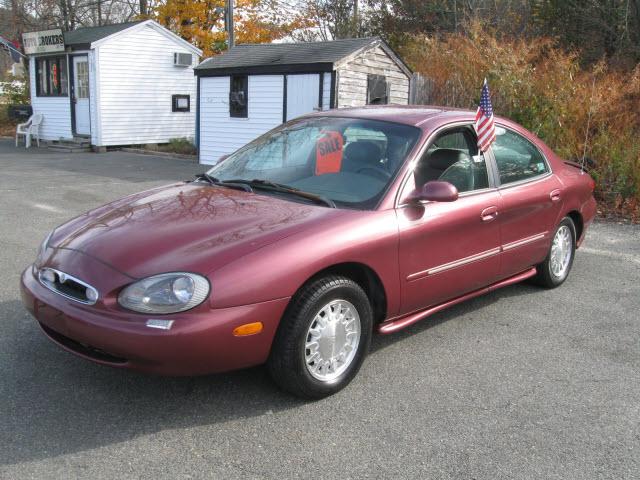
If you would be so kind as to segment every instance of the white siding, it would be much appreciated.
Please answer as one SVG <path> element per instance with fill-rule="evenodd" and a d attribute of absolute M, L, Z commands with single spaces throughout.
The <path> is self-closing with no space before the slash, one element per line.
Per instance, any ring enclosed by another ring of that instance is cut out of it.
<path fill-rule="evenodd" d="M 367 86 L 367 74 L 385 75 L 390 86 L 390 98 L 389 103 L 398 104 L 408 104 L 409 94 L 409 78 L 387 54 L 382 48 L 378 46 L 363 53 L 352 60 L 342 65 L 337 69 L 338 79 L 338 93 L 337 104 L 338 108 L 362 106 L 366 104 Z"/>
<path fill-rule="evenodd" d="M 331 80 L 332 74 L 327 72 L 322 75 L 324 75 L 323 82 L 322 110 L 330 110 L 331 88 Z"/>
<path fill-rule="evenodd" d="M 97 47 L 98 58 L 97 79 L 99 94 L 97 109 L 100 146 L 154 143 L 162 143 L 178 137 L 195 137 L 196 81 L 191 67 L 173 67 L 173 52 L 192 53 L 184 46 L 172 40 L 147 24 L 140 28 L 132 28 Z M 189 94 L 191 98 L 191 112 L 172 112 L 171 101 L 173 94 Z M 193 67 L 198 63 L 197 55 L 193 55 Z"/>
<path fill-rule="evenodd" d="M 287 76 L 287 111 L 286 120 L 290 120 L 302 115 L 315 111 L 319 106 L 319 88 L 320 74 L 292 74 Z"/>
<path fill-rule="evenodd" d="M 40 97 L 36 96 L 35 61 L 35 57 L 30 57 L 30 80 L 31 102 L 34 113 L 39 113 L 43 115 L 43 122 L 40 129 L 40 138 L 43 140 L 50 140 L 69 139 L 73 137 L 71 126 L 71 113 L 70 100 L 68 96 L 62 97 Z"/>
<path fill-rule="evenodd" d="M 262 134 L 282 123 L 283 115 L 283 93 L 284 81 L 282 75 L 249 75 L 248 80 L 248 118 L 232 118 L 229 114 L 229 100 L 230 80 L 229 76 L 221 77 L 205 77 L 200 79 L 200 129 L 199 133 L 200 153 L 200 163 L 215 164 L 221 156 L 231 153 Z"/>
<path fill-rule="evenodd" d="M 90 112 L 91 134 L 91 145 L 99 145 L 99 114 L 97 106 L 97 100 L 99 93 L 96 80 L 96 72 L 97 54 L 95 50 L 90 51 L 88 56 L 89 64 L 89 90 Z"/>

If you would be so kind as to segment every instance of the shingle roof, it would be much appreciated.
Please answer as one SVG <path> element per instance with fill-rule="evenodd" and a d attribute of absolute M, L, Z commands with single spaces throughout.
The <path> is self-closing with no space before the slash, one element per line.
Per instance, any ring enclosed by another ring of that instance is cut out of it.
<path fill-rule="evenodd" d="M 128 28 L 141 22 L 142 21 L 131 22 L 106 25 L 94 27 L 85 27 L 63 33 L 66 46 L 87 46 L 96 41 Z"/>
<path fill-rule="evenodd" d="M 286 43 L 272 44 L 239 44 L 223 54 L 207 59 L 197 66 L 194 70 L 207 71 L 269 67 L 273 68 L 297 65 L 305 65 L 332 64 L 351 54 L 380 40 L 376 37 L 370 37 L 318 42 Z"/>

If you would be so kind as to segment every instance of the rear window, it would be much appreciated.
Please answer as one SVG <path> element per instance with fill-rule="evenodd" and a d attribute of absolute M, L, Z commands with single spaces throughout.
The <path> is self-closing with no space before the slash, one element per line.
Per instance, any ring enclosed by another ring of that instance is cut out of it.
<path fill-rule="evenodd" d="M 549 172 L 549 169 L 545 159 L 536 146 L 520 135 L 512 131 L 496 126 L 496 139 L 492 146 L 493 151 L 498 169 L 501 184 L 506 184 L 529 180 Z"/>

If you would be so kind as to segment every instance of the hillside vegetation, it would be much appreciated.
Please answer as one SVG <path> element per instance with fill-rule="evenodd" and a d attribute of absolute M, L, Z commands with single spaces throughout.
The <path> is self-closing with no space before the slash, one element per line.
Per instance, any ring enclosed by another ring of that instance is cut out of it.
<path fill-rule="evenodd" d="M 568 53 L 549 38 L 519 39 L 505 39 L 475 24 L 464 34 L 452 33 L 436 36 L 414 35 L 401 48 L 400 52 L 413 69 L 430 79 L 429 103 L 475 109 L 478 103 L 481 84 L 485 75 L 489 81 L 495 113 L 513 119 L 535 133 L 564 158 L 579 161 L 586 155 L 597 183 L 596 195 L 611 210 L 639 219 L 640 207 L 640 65 L 630 73 L 611 71 L 603 61 L 582 68 L 578 53 Z"/>

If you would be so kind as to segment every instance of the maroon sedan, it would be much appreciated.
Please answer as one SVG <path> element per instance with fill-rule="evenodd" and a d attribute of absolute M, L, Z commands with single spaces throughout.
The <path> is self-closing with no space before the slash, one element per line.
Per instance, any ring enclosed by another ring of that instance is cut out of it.
<path fill-rule="evenodd" d="M 277 384 L 299 396 L 317 398 L 337 392 L 355 376 L 369 348 L 372 332 L 390 334 L 460 301 L 533 277 L 544 287 L 558 287 L 568 276 L 578 246 L 595 214 L 594 181 L 578 167 L 563 161 L 535 136 L 510 120 L 496 118 L 497 138 L 487 153 L 479 152 L 473 126 L 474 112 L 427 108 L 377 107 L 323 112 L 296 119 L 256 139 L 192 181 L 178 183 L 129 196 L 86 213 L 56 228 L 43 242 L 35 263 L 22 274 L 22 298 L 48 337 L 66 350 L 99 363 L 168 375 L 198 375 L 266 364 Z"/>

